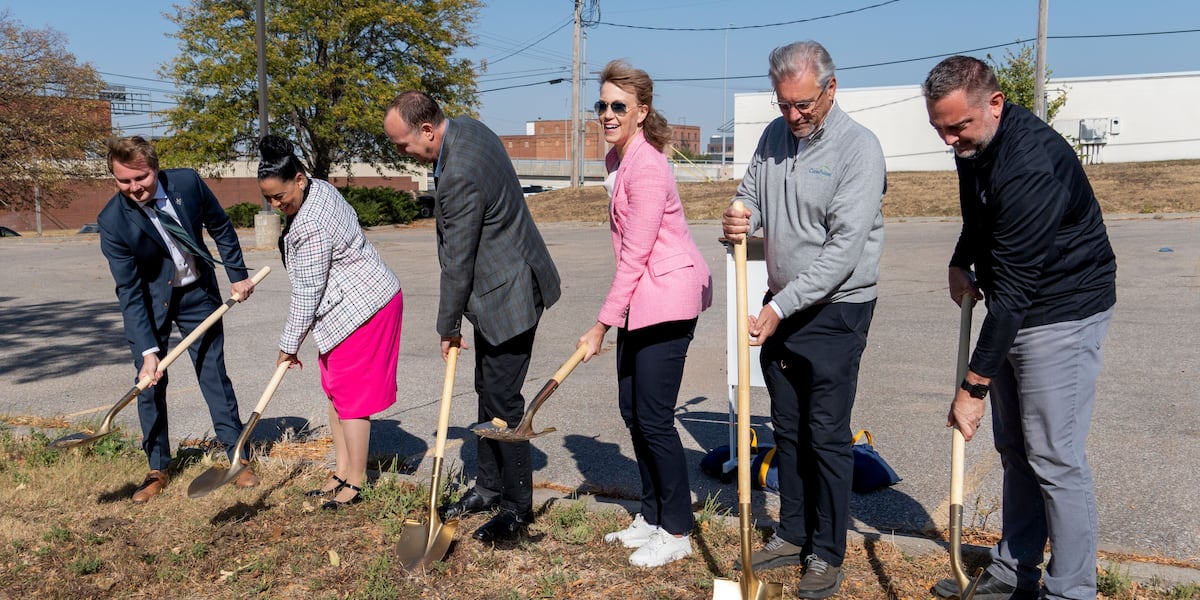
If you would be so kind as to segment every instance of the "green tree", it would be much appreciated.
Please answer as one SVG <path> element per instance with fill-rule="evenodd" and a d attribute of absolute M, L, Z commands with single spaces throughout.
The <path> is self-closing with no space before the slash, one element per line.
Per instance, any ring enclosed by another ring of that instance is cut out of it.
<path fill-rule="evenodd" d="M 6 10 L 0 13 L 0 137 L 3 141 L 0 150 L 0 205 L 19 210 L 32 208 L 36 190 L 44 206 L 66 206 L 71 199 L 62 186 L 66 179 L 103 176 L 103 166 L 84 159 L 97 156 L 103 139 L 111 133 L 111 119 L 107 104 L 99 99 L 104 85 L 91 65 L 81 64 L 67 51 L 63 35 L 53 29 L 27 29 Z"/>
<path fill-rule="evenodd" d="M 1015 55 L 1009 48 L 1005 50 L 1005 59 L 1002 65 L 989 53 L 987 58 L 997 77 L 1001 89 L 1007 100 L 1033 111 L 1035 102 L 1036 62 L 1033 46 L 1023 45 Z M 1065 90 L 1052 99 L 1048 98 L 1046 104 L 1046 122 L 1052 122 L 1054 117 L 1067 101 L 1067 95 Z M 1052 72 L 1047 65 L 1046 77 L 1047 83 Z"/>
<path fill-rule="evenodd" d="M 383 134 L 381 123 L 386 105 L 403 89 L 422 89 L 436 98 L 448 114 L 470 114 L 476 99 L 475 68 L 468 60 L 453 58 L 458 47 L 474 45 L 469 30 L 476 17 L 480 0 L 276 0 L 266 3 L 266 42 L 267 94 L 271 132 L 295 141 L 301 158 L 316 178 L 327 178 L 333 167 L 359 161 L 377 166 L 399 166 L 401 161 Z M 162 72 L 183 88 L 176 107 L 166 112 L 174 134 L 158 144 L 166 162 L 213 165 L 255 155 L 258 133 L 257 65 L 254 0 L 194 0 L 168 17 L 179 26 L 180 53 Z"/>

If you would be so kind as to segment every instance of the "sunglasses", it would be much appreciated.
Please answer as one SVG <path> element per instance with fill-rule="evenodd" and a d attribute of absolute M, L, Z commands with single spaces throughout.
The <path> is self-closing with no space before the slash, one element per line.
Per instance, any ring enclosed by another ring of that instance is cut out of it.
<path fill-rule="evenodd" d="M 601 100 L 596 102 L 594 106 L 595 111 L 598 116 L 602 116 L 610 107 L 613 113 L 618 116 L 623 116 L 627 114 L 628 110 L 628 106 L 626 103 L 618 101 L 610 103 Z"/>

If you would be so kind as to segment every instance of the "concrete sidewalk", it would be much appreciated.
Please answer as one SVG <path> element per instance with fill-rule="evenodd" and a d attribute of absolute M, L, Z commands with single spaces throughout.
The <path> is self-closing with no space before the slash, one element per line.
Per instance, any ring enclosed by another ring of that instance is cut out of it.
<path fill-rule="evenodd" d="M 1165 219 L 1108 217 L 1109 232 L 1118 256 L 1118 306 L 1105 348 L 1105 362 L 1088 450 L 1097 483 L 1102 549 L 1200 563 L 1200 498 L 1190 477 L 1200 461 L 1199 348 L 1192 333 L 1200 329 L 1200 218 Z M 952 392 L 958 311 L 945 292 L 945 266 L 959 229 L 955 219 L 912 219 L 888 221 L 878 305 L 863 363 L 853 427 L 871 430 L 878 450 L 904 479 L 894 488 L 852 498 L 853 528 L 867 535 L 917 534 L 944 526 L 948 508 L 950 432 L 943 424 Z M 94 235 L 68 238 L 4 238 L 0 247 L 0 401 L 6 414 L 98 420 L 131 384 L 134 373 L 124 341 L 112 281 Z M 537 425 L 559 430 L 534 441 L 535 481 L 546 488 L 574 489 L 608 498 L 635 498 L 640 485 L 628 434 L 616 410 L 614 352 L 606 351 L 574 371 L 539 414 Z M 438 272 L 433 228 L 426 222 L 414 227 L 374 229 L 368 236 L 402 280 L 406 304 L 397 403 L 373 422 L 372 453 L 379 456 L 420 457 L 431 449 L 443 369 L 433 325 L 437 306 Z M 697 222 L 692 230 L 714 273 L 715 305 L 701 317 L 689 357 L 677 413 L 696 502 L 713 496 L 729 507 L 736 505 L 736 489 L 700 474 L 697 464 L 706 451 L 728 440 L 724 254 L 717 222 Z M 573 351 L 576 340 L 593 322 L 611 279 L 614 263 L 606 224 L 552 224 L 541 227 L 563 279 L 563 299 L 543 317 L 525 391 L 531 396 Z M 248 302 L 235 306 L 225 317 L 228 365 L 246 415 L 273 372 L 278 335 L 285 319 L 290 288 L 276 251 L 248 250 L 248 263 L 275 269 Z M 300 355 L 309 367 L 284 379 L 255 434 L 261 440 L 325 424 L 325 409 L 311 344 Z M 986 427 L 967 450 L 966 525 L 996 529 L 1001 515 L 999 462 Z M 475 405 L 469 349 L 457 374 L 447 457 L 473 475 Z M 172 369 L 171 438 L 204 437 L 212 428 L 189 367 Z M 755 387 L 751 404 L 761 443 L 770 443 L 767 393 Z M 116 421 L 128 430 L 137 432 L 136 411 L 129 408 Z M 758 493 L 755 511 L 769 516 L 769 496 Z"/>

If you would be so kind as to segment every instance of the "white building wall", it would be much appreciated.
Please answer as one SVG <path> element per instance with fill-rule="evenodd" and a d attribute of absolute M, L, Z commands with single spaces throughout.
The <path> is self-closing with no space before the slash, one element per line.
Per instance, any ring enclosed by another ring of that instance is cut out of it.
<path fill-rule="evenodd" d="M 1200 98 L 1200 72 L 1054 79 L 1047 84 L 1048 95 L 1052 97 L 1065 90 L 1068 100 L 1051 125 L 1074 141 L 1078 138 L 1080 119 L 1097 119 L 1109 129 L 1105 142 L 1093 157 L 1094 162 L 1132 162 L 1200 158 L 1200 110 L 1196 106 L 1196 98 Z M 930 127 L 919 85 L 863 88 L 838 88 L 837 99 L 839 106 L 856 120 L 873 131 L 880 140 L 889 171 L 953 170 L 953 156 Z M 735 94 L 734 103 L 735 118 L 733 178 L 741 178 L 767 124 L 779 116 L 771 92 Z"/>

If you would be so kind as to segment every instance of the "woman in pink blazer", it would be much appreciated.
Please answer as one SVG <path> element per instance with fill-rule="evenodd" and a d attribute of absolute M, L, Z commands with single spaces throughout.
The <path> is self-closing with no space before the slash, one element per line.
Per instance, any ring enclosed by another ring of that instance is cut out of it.
<path fill-rule="evenodd" d="M 605 160 L 609 172 L 605 185 L 611 197 L 610 220 L 616 268 L 610 289 L 595 323 L 578 341 L 589 348 L 585 361 L 597 353 L 609 328 L 617 327 L 617 367 L 619 408 L 631 435 L 642 482 L 641 510 L 628 528 L 605 535 L 605 541 L 636 549 L 628 560 L 635 566 L 656 567 L 691 555 L 690 533 L 693 523 L 687 467 L 674 416 L 687 351 L 700 313 L 712 303 L 712 279 L 706 263 L 691 237 L 671 169 L 662 151 L 671 139 L 666 119 L 652 107 L 653 83 L 646 73 L 621 61 L 612 61 L 601 72 L 600 100 L 594 105 L 607 141 L 612 147 Z"/>

